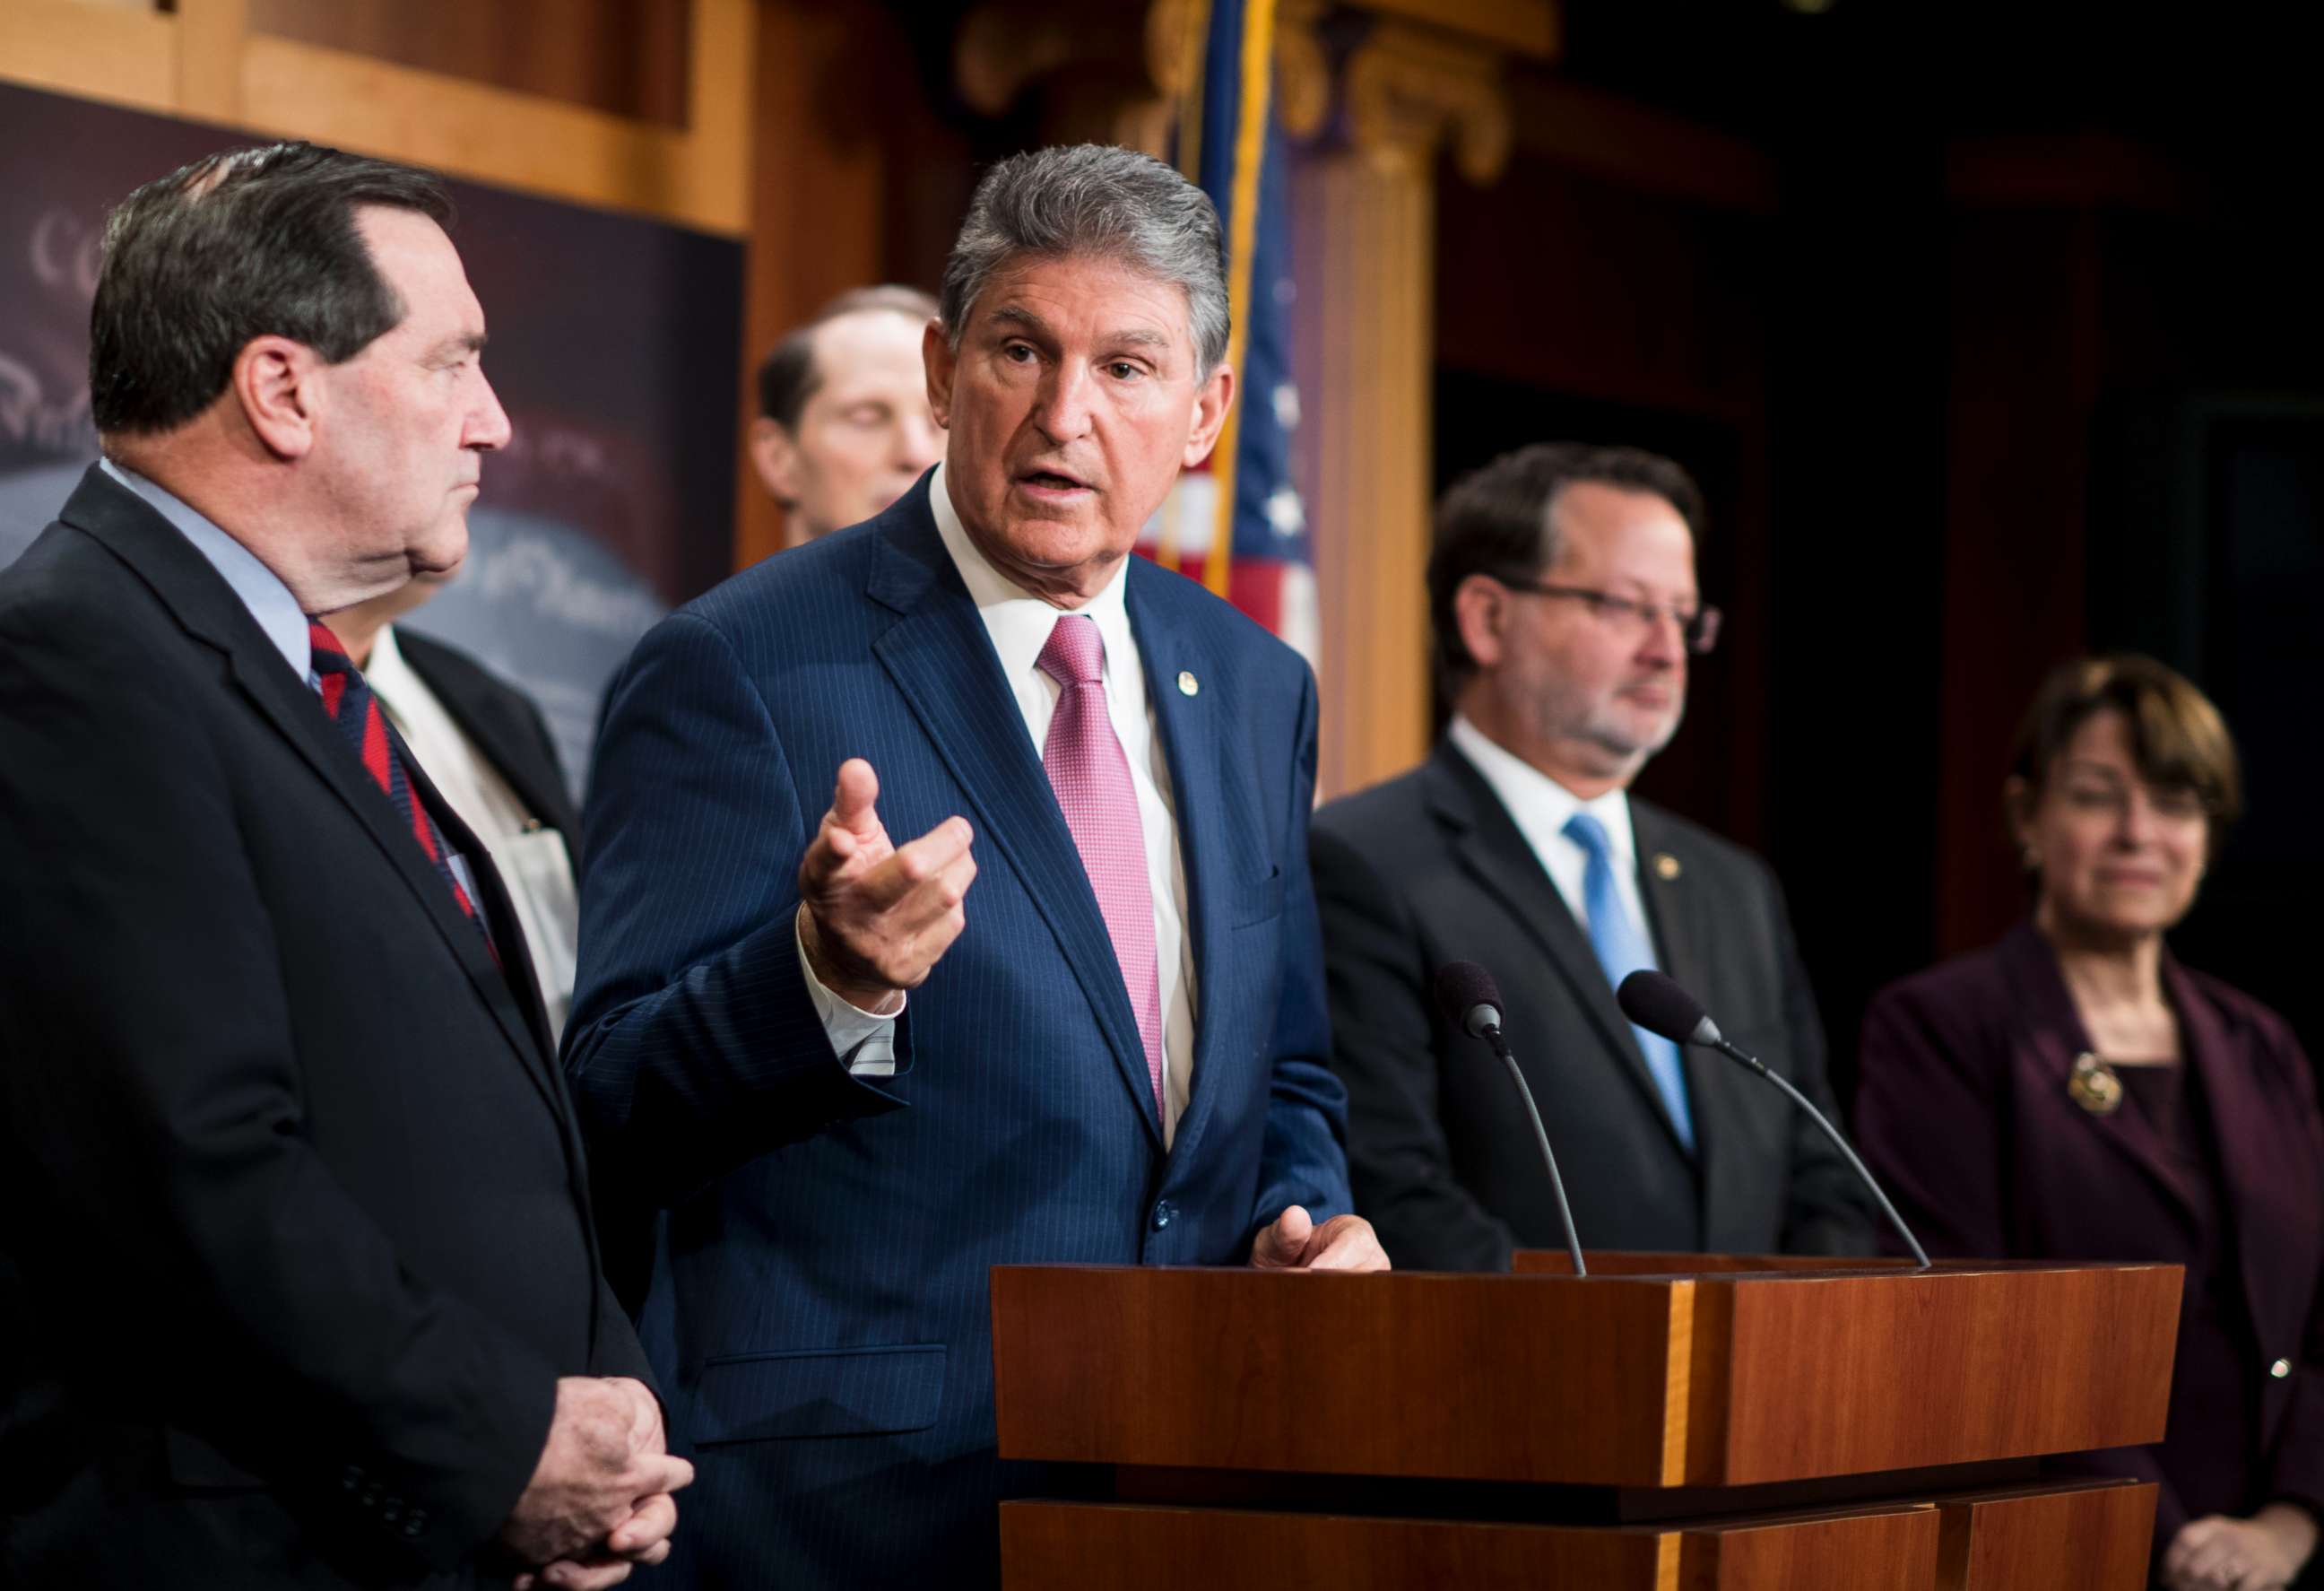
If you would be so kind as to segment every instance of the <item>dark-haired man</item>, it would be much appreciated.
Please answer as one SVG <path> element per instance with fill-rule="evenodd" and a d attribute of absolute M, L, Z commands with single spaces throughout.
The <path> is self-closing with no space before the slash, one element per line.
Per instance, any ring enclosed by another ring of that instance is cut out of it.
<path fill-rule="evenodd" d="M 10 1218 L 0 1244 L 0 1315 L 14 1327 L 0 1390 L 0 1579 L 12 1586 L 362 1586 L 473 1584 L 485 1574 L 600 1587 L 664 1555 L 688 1466 L 668 1457 L 641 1353 L 602 1281 L 578 1139 L 553 1065 L 524 939 L 489 856 L 420 773 L 324 616 L 458 563 L 484 456 L 505 444 L 510 426 L 479 365 L 485 323 L 447 232 L 448 199 L 427 173 L 296 143 L 208 158 L 134 192 L 112 217 L 92 315 L 91 402 L 105 456 L 0 587 L 0 1178 Z"/>
<path fill-rule="evenodd" d="M 1439 505 L 1428 577 L 1440 680 L 1456 710 L 1443 742 L 1422 768 L 1322 809 L 1311 846 L 1325 938 L 1337 1067 L 1351 1094 L 1351 1164 L 1357 1197 L 1398 1265 L 1428 1269 L 1506 1269 L 1513 1246 L 1561 1247 L 1563 1235 L 1532 1130 L 1499 1067 L 1434 1009 L 1432 977 L 1447 962 L 1477 961 L 1497 973 L 1509 1031 L 1546 1124 L 1585 1247 L 1662 1251 L 1869 1253 L 1868 1212 L 1844 1163 L 1777 1091 L 1730 1065 L 1632 1028 L 1613 991 L 1629 970 L 1658 967 L 1703 998 L 1729 1034 L 1829 1111 L 1821 1031 L 1775 879 L 1758 858 L 1625 792 L 1680 726 L 1691 658 L 1711 651 L 1720 618 L 1697 592 L 1693 543 L 1702 518 L 1696 487 L 1675 463 L 1632 449 L 1542 444 L 1505 456 L 1453 486 Z"/>
<path fill-rule="evenodd" d="M 900 497 L 941 453 L 940 432 L 930 412 L 921 349 L 924 328 L 939 315 L 936 300 L 918 289 L 892 284 L 860 289 L 840 295 L 779 342 L 759 368 L 757 382 L 761 413 L 751 430 L 750 453 L 760 480 L 788 513 L 788 539 L 797 545 L 873 517 Z"/>

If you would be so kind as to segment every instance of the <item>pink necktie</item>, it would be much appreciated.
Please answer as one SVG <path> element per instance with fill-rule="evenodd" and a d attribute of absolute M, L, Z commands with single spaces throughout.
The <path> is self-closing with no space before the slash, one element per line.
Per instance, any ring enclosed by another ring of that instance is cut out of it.
<path fill-rule="evenodd" d="M 1095 893 L 1133 1008 L 1157 1108 L 1162 1109 L 1162 1022 L 1151 891 L 1136 791 L 1127 760 L 1110 719 L 1102 684 L 1103 643 L 1093 619 L 1070 615 L 1059 617 L 1036 663 L 1062 687 L 1043 750 L 1043 763 Z"/>

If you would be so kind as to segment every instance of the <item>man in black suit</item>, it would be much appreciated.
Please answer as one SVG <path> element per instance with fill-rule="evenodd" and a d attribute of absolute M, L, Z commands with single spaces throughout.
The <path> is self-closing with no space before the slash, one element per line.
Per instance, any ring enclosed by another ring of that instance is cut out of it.
<path fill-rule="evenodd" d="M 552 1046 L 560 1039 L 571 1003 L 577 954 L 578 905 L 575 860 L 580 849 L 581 826 L 550 732 L 533 699 L 460 649 L 403 627 L 396 622 L 441 592 L 449 572 L 420 575 L 394 592 L 329 615 L 327 624 L 370 684 L 391 724 L 428 779 L 490 854 L 521 923 L 549 1020 Z"/>
<path fill-rule="evenodd" d="M 1531 1128 L 1499 1066 L 1434 1009 L 1433 976 L 1446 962 L 1476 961 L 1497 973 L 1509 1034 L 1545 1117 L 1585 1247 L 1650 1251 L 1870 1253 L 1868 1210 L 1842 1161 L 1777 1091 L 1707 1051 L 1684 1051 L 1631 1027 L 1614 1001 L 1620 976 L 1655 965 L 1702 998 L 1728 1032 L 1830 1112 L 1820 1024 L 1775 877 L 1759 859 L 1625 792 L 1680 724 L 1689 657 L 1711 650 L 1719 615 L 1700 602 L 1693 566 L 1700 495 L 1676 464 L 1634 450 L 1540 444 L 1504 457 L 1454 486 L 1440 504 L 1428 578 L 1441 681 L 1456 710 L 1445 738 L 1423 767 L 1319 812 L 1310 846 L 1325 937 L 1336 1062 L 1351 1096 L 1350 1154 L 1357 1198 L 1399 1267 L 1506 1269 L 1513 1246 L 1560 1247 L 1563 1235 Z"/>
<path fill-rule="evenodd" d="M 295 143 L 210 158 L 139 190 L 112 217 L 92 318 L 92 407 L 105 456 L 0 588 L 0 1316 L 13 1329 L 0 1364 L 0 1580 L 13 1586 L 316 1586 L 474 1584 L 484 1575 L 599 1587 L 665 1554 L 687 1466 L 669 1457 L 638 1346 L 604 1286 L 590 1225 L 584 1161 L 530 981 L 502 976 L 527 949 L 486 854 L 401 752 L 362 677 L 316 616 L 457 562 L 484 455 L 506 441 L 508 422 L 477 365 L 484 322 L 445 230 L 449 203 L 426 173 Z"/>

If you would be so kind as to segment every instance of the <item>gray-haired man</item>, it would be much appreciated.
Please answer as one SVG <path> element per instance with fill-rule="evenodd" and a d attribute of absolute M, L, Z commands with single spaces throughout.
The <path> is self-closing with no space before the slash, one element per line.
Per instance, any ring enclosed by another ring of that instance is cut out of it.
<path fill-rule="evenodd" d="M 981 185 L 945 273 L 943 318 L 924 349 L 945 459 L 888 513 L 736 577 L 652 632 L 616 686 L 594 785 L 580 985 L 566 1056 L 598 1164 L 629 1204 L 668 1212 L 643 1329 L 699 1477 L 674 1574 L 696 1585 L 979 1585 L 996 1576 L 996 1500 L 1038 1479 L 995 1460 L 987 1272 L 996 1263 L 1052 1262 L 1384 1267 L 1370 1226 L 1348 1211 L 1341 1090 L 1328 1070 L 1320 944 L 1305 853 L 1316 734 L 1314 680 L 1293 652 L 1200 588 L 1128 553 L 1178 471 L 1206 455 L 1232 399 L 1217 222 L 1207 199 L 1164 164 L 1122 150 L 1080 147 L 1004 162 Z M 1206 1366 L 1157 1363 L 1146 1371 L 1155 1397 Z"/>

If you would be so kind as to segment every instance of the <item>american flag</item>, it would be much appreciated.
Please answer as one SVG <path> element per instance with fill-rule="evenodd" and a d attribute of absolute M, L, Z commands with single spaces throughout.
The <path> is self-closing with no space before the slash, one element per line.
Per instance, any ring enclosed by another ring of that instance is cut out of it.
<path fill-rule="evenodd" d="M 1236 402 L 1215 451 L 1202 467 L 1186 472 L 1145 529 L 1139 550 L 1215 590 L 1314 661 L 1320 624 L 1305 513 L 1291 476 L 1291 435 L 1300 418 L 1289 344 L 1293 296 L 1284 137 L 1270 106 L 1275 0 L 1211 0 L 1197 105 L 1190 95 L 1177 129 L 1180 162 L 1211 196 L 1224 227 L 1234 335 L 1229 351 L 1240 379 Z M 1231 550 L 1224 560 L 1212 556 L 1222 541 Z"/>

